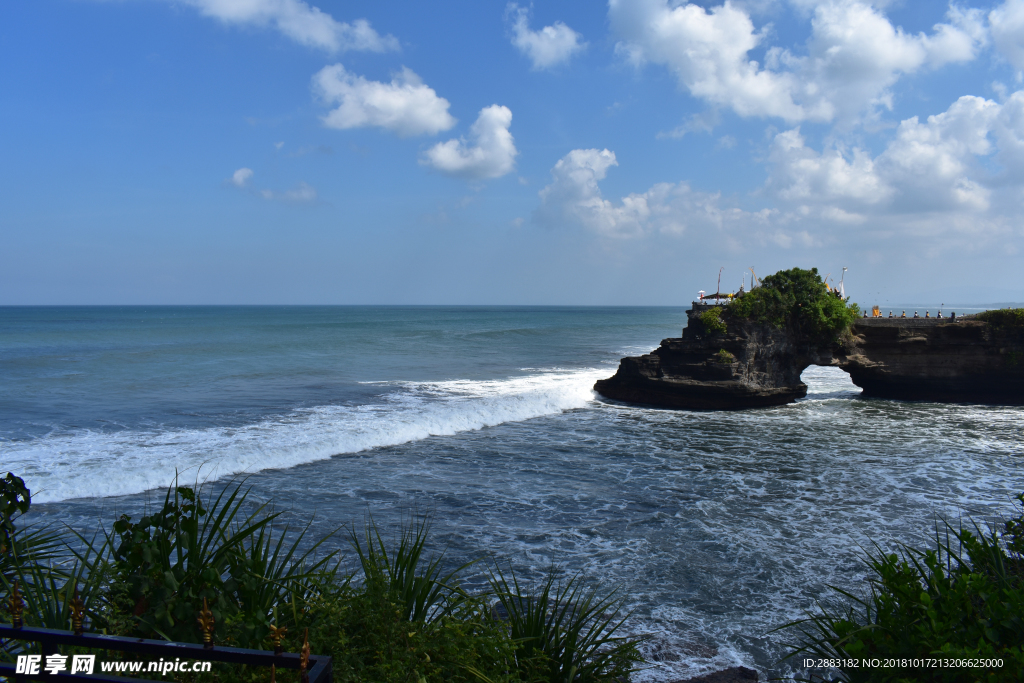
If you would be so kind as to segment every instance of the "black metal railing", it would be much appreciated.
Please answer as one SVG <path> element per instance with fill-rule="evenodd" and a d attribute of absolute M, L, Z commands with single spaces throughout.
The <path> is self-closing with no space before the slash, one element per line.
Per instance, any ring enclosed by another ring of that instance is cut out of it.
<path fill-rule="evenodd" d="M 218 662 L 271 668 L 268 680 L 273 680 L 273 672 L 279 669 L 299 670 L 302 683 L 332 683 L 332 659 L 327 656 L 310 654 L 307 641 L 301 653 L 290 653 L 175 642 L 67 631 L 9 624 L 0 624 L 0 639 L 41 643 L 43 664 L 48 654 L 57 654 L 59 646 L 64 646 L 147 655 L 153 658 L 142 662 L 141 674 L 159 672 L 159 668 L 151 669 L 149 664 L 184 660 Z M 92 673 L 62 671 L 50 674 L 41 665 L 36 673 L 17 673 L 15 663 L 0 662 L 0 677 L 5 677 L 10 681 L 67 679 L 117 683 L 133 682 L 138 683 L 147 679 L 122 676 L 102 671 L 102 666 L 96 666 Z"/>

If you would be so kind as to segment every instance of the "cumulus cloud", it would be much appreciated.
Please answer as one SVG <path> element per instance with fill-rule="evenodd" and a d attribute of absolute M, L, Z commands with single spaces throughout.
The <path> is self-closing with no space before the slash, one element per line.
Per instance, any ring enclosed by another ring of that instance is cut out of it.
<path fill-rule="evenodd" d="M 796 59 L 784 54 L 779 62 L 791 67 L 804 84 L 797 98 L 811 111 L 816 111 L 827 120 L 838 118 L 849 119 L 866 109 L 892 106 L 891 88 L 901 74 L 912 73 L 924 68 L 938 68 L 948 63 L 971 61 L 986 38 L 981 13 L 952 8 L 946 16 L 952 23 L 936 24 L 931 35 L 922 34 L 910 35 L 892 25 L 878 9 L 859 1 L 837 1 L 818 5 L 812 20 L 812 36 L 808 45 L 808 58 Z"/>
<path fill-rule="evenodd" d="M 720 195 L 695 191 L 685 182 L 656 184 L 646 192 L 629 194 L 616 203 L 604 198 L 598 183 L 605 178 L 609 168 L 618 165 L 614 152 L 604 149 L 577 149 L 571 151 L 556 163 L 551 172 L 553 182 L 540 191 L 541 204 L 536 217 L 542 222 L 553 225 L 568 224 L 581 226 L 605 237 L 622 238 L 639 237 L 653 230 L 678 234 L 690 228 L 715 229 L 751 216 L 738 209 L 720 207 Z"/>
<path fill-rule="evenodd" d="M 622 237 L 639 235 L 650 213 L 645 201 L 629 196 L 617 207 L 603 197 L 597 182 L 605 178 L 608 168 L 618 165 L 615 154 L 607 149 L 574 149 L 559 160 L 551 170 L 553 182 L 540 191 L 541 205 L 540 215 L 550 222 L 562 221 L 579 225 L 606 236 Z"/>
<path fill-rule="evenodd" d="M 998 103 L 978 97 L 965 96 L 960 98 L 943 113 L 931 116 L 923 124 L 915 117 L 901 122 L 895 139 L 878 160 L 880 171 L 899 191 L 899 202 L 904 209 L 927 208 L 964 208 L 982 210 L 989 208 L 989 190 L 970 177 L 972 168 L 976 170 L 975 158 L 990 155 L 994 149 L 988 137 L 1002 110 Z"/>
<path fill-rule="evenodd" d="M 998 52 L 1019 72 L 1024 72 L 1024 0 L 1007 0 L 1003 4 L 997 7 L 990 12 L 988 17 L 993 41 Z"/>
<path fill-rule="evenodd" d="M 719 194 L 695 190 L 687 182 L 659 183 L 644 192 L 632 193 L 617 201 L 604 197 L 599 184 L 618 163 L 610 150 L 580 149 L 570 151 L 551 169 L 552 180 L 540 193 L 540 204 L 535 217 L 547 225 L 578 225 L 606 237 L 621 238 L 686 233 L 696 240 L 712 240 L 738 249 L 755 243 L 790 249 L 847 241 L 852 227 L 862 239 L 883 241 L 901 235 L 927 240 L 929 253 L 952 249 L 976 249 L 1022 233 L 1018 217 L 1024 205 L 1024 90 L 1012 93 L 1002 103 L 975 96 L 961 96 L 944 111 L 924 118 L 914 117 L 902 121 L 883 150 L 876 155 L 860 147 L 847 148 L 833 141 L 819 151 L 808 144 L 798 126 L 775 134 L 768 155 L 769 176 L 763 190 L 745 198 L 746 208 L 729 207 Z"/>
<path fill-rule="evenodd" d="M 304 45 L 320 48 L 332 52 L 352 50 L 378 52 L 399 50 L 398 41 L 392 35 L 380 36 L 365 19 L 358 19 L 351 23 L 337 21 L 329 14 L 300 0 L 178 0 L 198 9 L 202 14 L 230 24 L 272 26 L 288 37 Z"/>
<path fill-rule="evenodd" d="M 583 50 L 586 45 L 581 35 L 560 21 L 536 31 L 530 30 L 528 23 L 529 13 L 527 9 L 519 7 L 516 3 L 510 3 L 506 9 L 506 16 L 511 22 L 512 34 L 512 44 L 531 60 L 533 70 L 547 69 L 568 61 L 574 54 Z"/>
<path fill-rule="evenodd" d="M 750 59 L 749 53 L 767 40 L 766 29 L 756 30 L 748 12 L 728 2 L 707 10 L 695 4 L 678 4 L 663 0 L 609 0 L 609 17 L 613 31 L 621 38 L 616 49 L 637 66 L 647 62 L 664 65 L 674 72 L 681 86 L 694 96 L 718 106 L 728 107 L 741 116 L 777 117 L 791 122 L 849 120 L 880 107 L 891 107 L 890 86 L 904 73 L 973 59 L 985 39 L 984 18 L 979 11 L 952 8 L 947 15 L 948 22 L 935 25 L 931 34 L 910 35 L 893 26 L 880 10 L 861 0 L 833 0 L 815 5 L 811 21 L 812 29 L 805 57 L 777 47 L 768 48 L 763 65 Z"/>
<path fill-rule="evenodd" d="M 235 171 L 229 180 L 230 183 L 239 188 L 245 188 L 253 175 L 253 171 L 246 166 Z"/>
<path fill-rule="evenodd" d="M 695 96 L 716 104 L 730 107 L 742 116 L 777 116 L 787 120 L 799 120 L 807 117 L 807 112 L 792 99 L 797 86 L 792 74 L 772 72 L 749 60 L 748 53 L 762 41 L 762 35 L 756 32 L 748 14 L 727 2 L 708 11 L 695 4 L 671 6 L 667 0 L 609 0 L 609 16 L 613 30 L 623 39 L 617 49 L 637 66 L 647 61 L 667 65 L 676 75 L 680 83 Z"/>
<path fill-rule="evenodd" d="M 453 139 L 436 145 L 427 151 L 421 163 L 431 166 L 449 175 L 474 179 L 497 178 L 512 171 L 517 153 L 513 137 L 509 131 L 513 115 L 509 108 L 495 104 L 482 109 L 477 119 L 470 129 L 470 143 L 463 139 Z"/>
<path fill-rule="evenodd" d="M 322 68 L 313 78 L 314 89 L 325 103 L 339 105 L 321 119 L 328 127 L 342 129 L 376 126 L 392 131 L 403 137 L 436 133 L 452 128 L 457 121 L 448 112 L 450 103 L 421 81 L 417 74 L 405 67 L 388 83 L 372 81 L 346 71 L 340 63 Z"/>
<path fill-rule="evenodd" d="M 856 147 L 846 156 L 837 148 L 828 149 L 819 154 L 806 146 L 798 128 L 777 134 L 774 139 L 769 159 L 773 166 L 773 172 L 768 181 L 768 187 L 783 200 L 804 203 L 809 202 L 832 203 L 875 204 L 891 197 L 892 189 L 879 176 L 875 168 L 875 163 L 870 154 Z"/>
<path fill-rule="evenodd" d="M 777 197 L 805 208 L 813 206 L 850 217 L 868 214 L 952 211 L 980 212 L 989 209 L 991 190 L 985 184 L 993 182 L 977 163 L 997 150 L 992 137 L 998 138 L 1001 157 L 1008 168 L 1024 167 L 1024 147 L 1019 144 L 1019 135 L 1024 133 L 1024 95 L 1017 99 L 1016 93 L 1005 105 L 971 95 L 961 97 L 944 112 L 929 117 L 923 123 L 916 116 L 901 122 L 894 138 L 880 155 L 873 159 L 866 151 L 856 148 L 846 154 L 836 146 L 819 153 L 807 147 L 798 129 L 782 132 L 775 137 L 769 160 L 773 167 L 766 187 Z"/>
<path fill-rule="evenodd" d="M 1024 182 L 1024 91 L 1017 91 L 1008 97 L 999 109 L 999 114 L 994 123 L 994 133 L 997 140 L 997 158 L 1005 170 L 1010 182 Z"/>

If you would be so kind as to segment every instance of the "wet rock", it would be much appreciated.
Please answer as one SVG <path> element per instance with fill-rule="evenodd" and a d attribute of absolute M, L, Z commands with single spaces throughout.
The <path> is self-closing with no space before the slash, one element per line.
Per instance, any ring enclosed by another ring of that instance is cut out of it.
<path fill-rule="evenodd" d="M 675 683 L 748 683 L 751 681 L 758 681 L 758 675 L 755 670 L 744 667 L 732 667 L 724 670 L 683 680 Z"/>

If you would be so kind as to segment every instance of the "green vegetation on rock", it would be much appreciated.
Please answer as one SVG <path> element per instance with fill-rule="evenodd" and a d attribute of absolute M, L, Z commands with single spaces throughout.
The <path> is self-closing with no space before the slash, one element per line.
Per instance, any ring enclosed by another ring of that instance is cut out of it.
<path fill-rule="evenodd" d="M 995 327 L 1000 328 L 1024 328 L 1024 308 L 1007 308 L 984 311 L 975 315 L 976 319 L 989 323 Z"/>
<path fill-rule="evenodd" d="M 856 304 L 851 304 L 828 291 L 816 268 L 809 270 L 794 268 L 776 273 L 763 278 L 760 286 L 733 300 L 728 307 L 730 315 L 740 318 L 745 318 L 780 328 L 787 328 L 821 343 L 832 343 L 850 326 L 860 313 Z"/>
<path fill-rule="evenodd" d="M 724 364 L 730 364 L 736 361 L 736 357 L 731 353 L 724 349 L 720 349 L 716 356 L 717 362 Z"/>
<path fill-rule="evenodd" d="M 933 548 L 924 551 L 903 545 L 898 553 L 885 553 L 878 547 L 867 559 L 870 592 L 866 597 L 836 588 L 843 599 L 840 607 L 824 607 L 804 620 L 782 627 L 795 630 L 802 641 L 794 645 L 789 658 L 808 656 L 836 660 L 888 659 L 898 662 L 894 668 L 840 667 L 841 679 L 853 682 L 952 681 L 1019 681 L 1024 668 L 1024 494 L 1020 494 L 1018 514 L 1003 525 L 1002 531 L 946 523 L 936 532 Z M 913 665 L 905 660 L 938 659 L 967 661 L 999 659 L 1001 666 L 933 668 Z"/>
<path fill-rule="evenodd" d="M 711 334 L 718 333 L 724 333 L 728 330 L 725 321 L 721 318 L 722 308 L 715 307 L 703 312 L 698 316 L 701 323 L 706 331 Z"/>

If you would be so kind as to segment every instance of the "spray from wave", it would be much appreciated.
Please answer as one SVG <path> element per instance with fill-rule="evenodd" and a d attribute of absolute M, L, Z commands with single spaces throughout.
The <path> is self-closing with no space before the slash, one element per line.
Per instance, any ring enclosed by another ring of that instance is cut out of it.
<path fill-rule="evenodd" d="M 178 471 L 197 471 L 201 466 L 204 477 L 214 478 L 247 472 L 291 467 L 344 454 L 524 420 L 582 407 L 593 399 L 592 383 L 609 373 L 605 368 L 570 371 L 553 371 L 502 380 L 426 382 L 389 382 L 396 390 L 377 403 L 354 406 L 323 406 L 295 411 L 247 425 L 189 430 L 183 429 L 128 430 L 112 433 L 84 431 L 53 435 L 4 446 L 5 467 L 23 475 L 37 502 L 52 502 L 81 497 L 101 497 L 131 494 L 166 486 Z"/>

